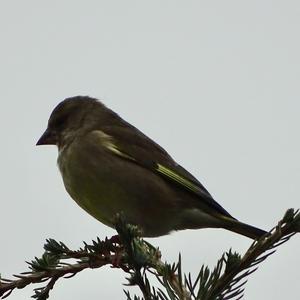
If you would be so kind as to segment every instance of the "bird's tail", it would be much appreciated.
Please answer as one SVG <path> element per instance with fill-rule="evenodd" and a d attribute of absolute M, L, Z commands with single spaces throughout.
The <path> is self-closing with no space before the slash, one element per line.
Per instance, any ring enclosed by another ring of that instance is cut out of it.
<path fill-rule="evenodd" d="M 258 239 L 264 235 L 268 233 L 267 232 L 263 230 L 253 226 L 246 224 L 235 219 L 227 218 L 226 225 L 223 227 L 226 229 L 237 233 L 248 237 L 252 239 Z"/>

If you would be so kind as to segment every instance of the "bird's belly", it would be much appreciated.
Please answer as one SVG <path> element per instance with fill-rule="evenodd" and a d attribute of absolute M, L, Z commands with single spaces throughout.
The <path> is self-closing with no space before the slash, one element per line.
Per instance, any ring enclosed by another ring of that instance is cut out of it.
<path fill-rule="evenodd" d="M 167 184 L 158 177 L 150 172 L 146 172 L 141 168 L 131 164 L 124 166 L 112 166 L 108 168 L 95 168 L 91 161 L 86 160 L 84 167 L 79 165 L 58 162 L 61 171 L 65 187 L 72 198 L 87 212 L 101 222 L 113 228 L 116 215 L 121 213 L 129 223 L 139 225 L 143 232 L 144 236 L 157 236 L 166 234 L 176 227 L 174 223 L 175 217 L 176 202 Z M 123 167 L 127 171 L 123 173 Z"/>
<path fill-rule="evenodd" d="M 114 188 L 105 184 L 105 180 L 97 180 L 97 183 L 93 183 L 93 179 L 85 178 L 84 177 L 77 182 L 77 177 L 73 178 L 68 176 L 63 176 L 65 188 L 76 203 L 87 212 L 101 222 L 113 228 L 114 220 L 115 216 L 119 213 L 124 210 L 121 203 L 116 203 L 117 197 L 121 200 L 120 187 L 112 189 Z"/>

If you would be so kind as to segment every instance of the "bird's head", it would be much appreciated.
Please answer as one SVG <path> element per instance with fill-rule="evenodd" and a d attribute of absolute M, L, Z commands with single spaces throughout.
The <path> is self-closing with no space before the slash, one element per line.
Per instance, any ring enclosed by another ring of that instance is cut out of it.
<path fill-rule="evenodd" d="M 107 123 L 109 115 L 113 112 L 106 108 L 99 100 L 85 96 L 77 96 L 75 97 L 67 98 L 57 105 L 51 114 L 48 123 L 47 129 L 39 139 L 35 145 L 57 145 L 59 149 L 74 139 L 77 135 L 82 135 Z"/>

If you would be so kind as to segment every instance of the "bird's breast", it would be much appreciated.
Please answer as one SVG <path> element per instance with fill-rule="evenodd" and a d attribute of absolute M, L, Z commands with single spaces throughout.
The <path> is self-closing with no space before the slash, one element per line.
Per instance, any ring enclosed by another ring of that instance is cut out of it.
<path fill-rule="evenodd" d="M 118 194 L 117 190 L 112 188 L 111 184 L 107 182 L 107 177 L 98 159 L 93 159 L 90 157 L 86 157 L 76 151 L 72 151 L 73 149 L 69 147 L 60 152 L 57 160 L 59 169 L 63 179 L 64 186 L 69 194 L 76 203 L 90 214 L 103 223 L 111 227 L 113 223 L 113 217 L 116 213 L 113 204 L 114 200 L 112 196 L 113 192 Z"/>
<path fill-rule="evenodd" d="M 86 211 L 104 224 L 113 227 L 116 214 L 121 213 L 125 215 L 126 220 L 130 223 L 139 225 L 147 236 L 156 236 L 168 233 L 174 228 L 177 221 L 176 212 L 180 209 L 177 194 L 169 184 L 158 175 L 132 162 L 100 148 L 96 149 L 88 147 L 88 144 L 77 143 L 70 146 L 59 153 L 58 164 L 63 180 L 66 189 L 72 198 Z"/>

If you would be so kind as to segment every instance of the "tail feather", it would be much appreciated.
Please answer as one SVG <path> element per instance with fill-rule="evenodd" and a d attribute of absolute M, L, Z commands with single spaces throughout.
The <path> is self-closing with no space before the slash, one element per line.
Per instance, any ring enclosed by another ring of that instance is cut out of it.
<path fill-rule="evenodd" d="M 225 218 L 227 219 L 226 225 L 223 227 L 226 229 L 237 233 L 248 237 L 255 240 L 256 239 L 258 239 L 264 235 L 268 233 L 267 232 L 259 228 L 246 224 L 234 219 L 229 219 Z"/>

